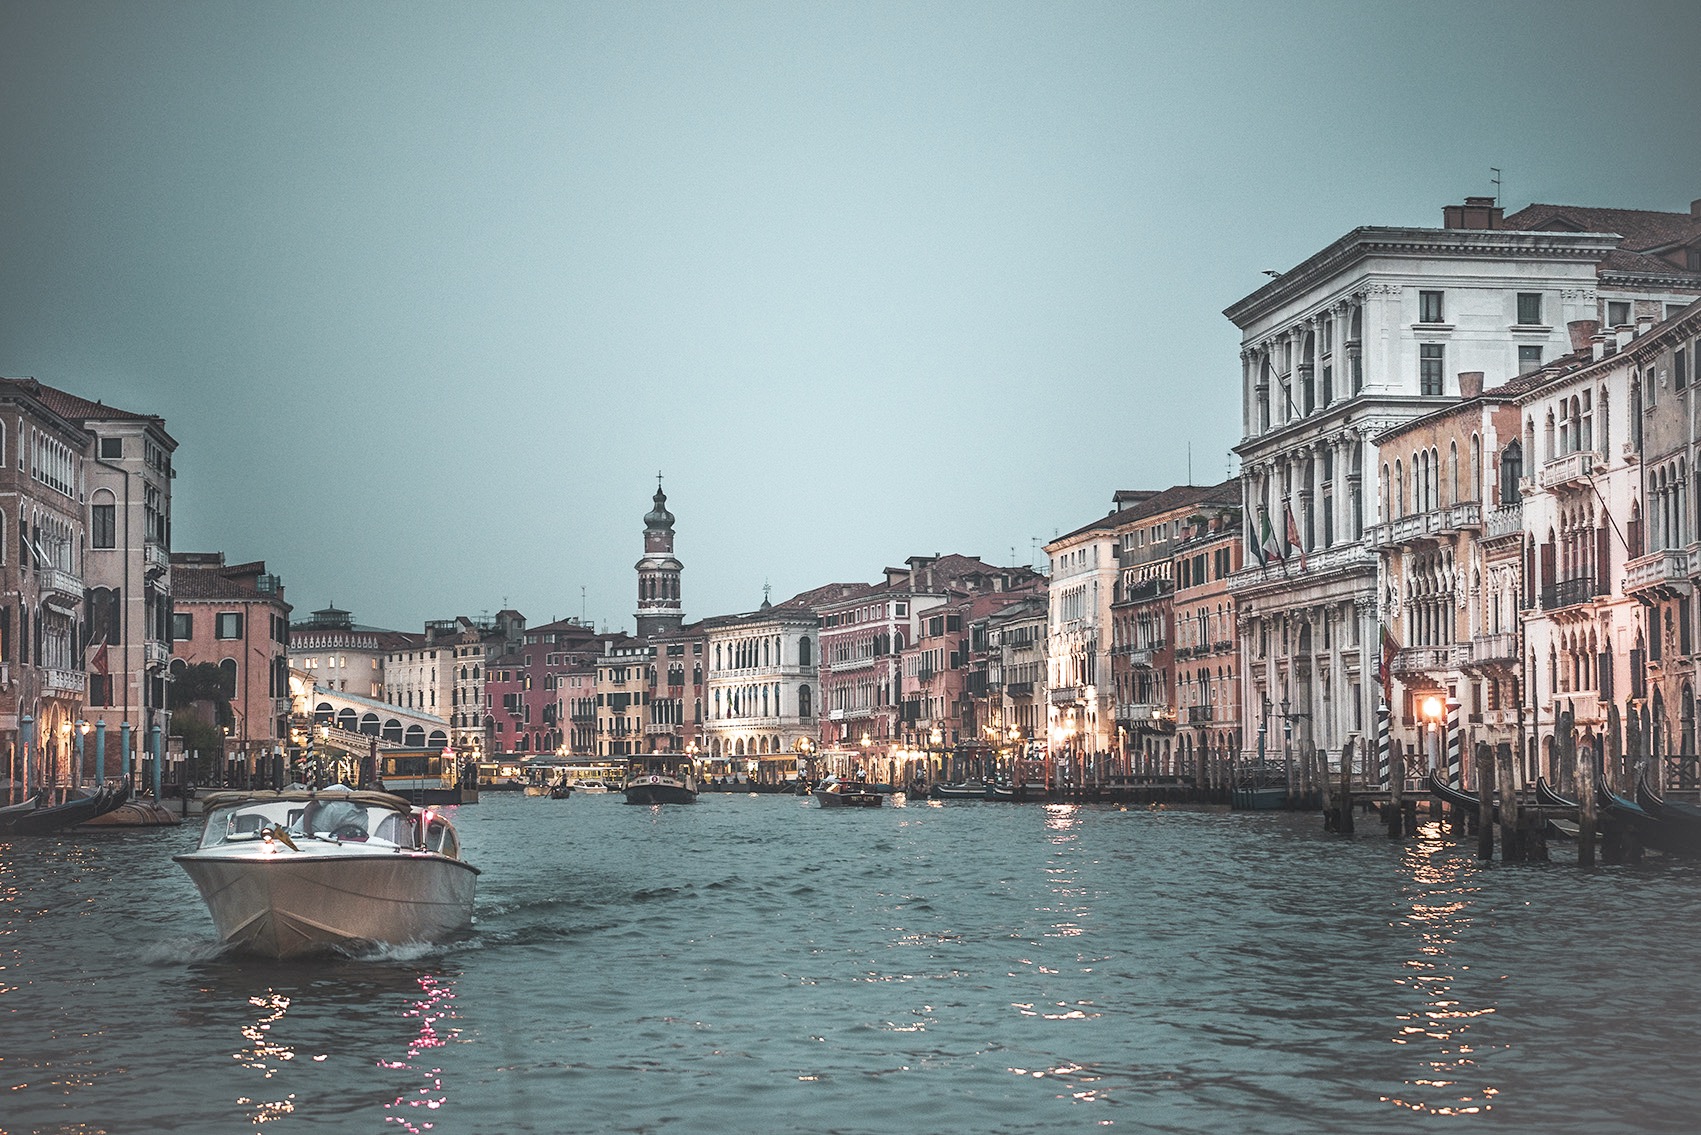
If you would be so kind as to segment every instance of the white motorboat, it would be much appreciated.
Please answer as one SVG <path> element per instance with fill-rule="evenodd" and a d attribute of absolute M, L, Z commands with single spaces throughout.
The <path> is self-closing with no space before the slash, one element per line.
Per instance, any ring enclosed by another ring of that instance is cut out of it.
<path fill-rule="evenodd" d="M 602 780 L 597 778 L 586 778 L 588 779 L 570 781 L 572 790 L 575 794 L 592 795 L 598 795 L 607 794 L 611 791 L 609 786 Z"/>
<path fill-rule="evenodd" d="M 198 887 L 222 940 L 245 951 L 281 958 L 343 946 L 432 942 L 470 924 L 478 869 L 462 860 L 457 835 L 447 818 L 431 808 L 416 810 L 404 799 L 390 794 L 337 787 L 318 791 L 220 792 L 205 798 L 205 825 L 198 850 L 174 857 Z"/>

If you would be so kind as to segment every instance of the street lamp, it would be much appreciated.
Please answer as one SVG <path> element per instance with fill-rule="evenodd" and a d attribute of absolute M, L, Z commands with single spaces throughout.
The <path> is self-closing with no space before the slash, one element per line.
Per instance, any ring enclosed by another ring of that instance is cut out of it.
<path fill-rule="evenodd" d="M 1429 695 L 1424 698 L 1420 706 L 1421 715 L 1427 724 L 1425 749 L 1429 770 L 1434 771 L 1439 766 L 1439 740 L 1441 724 L 1445 714 L 1445 705 L 1438 695 Z"/>

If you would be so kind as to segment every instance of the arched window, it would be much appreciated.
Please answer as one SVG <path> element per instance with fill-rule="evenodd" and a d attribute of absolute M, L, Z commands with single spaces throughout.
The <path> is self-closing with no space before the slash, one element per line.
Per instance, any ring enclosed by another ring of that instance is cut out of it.
<path fill-rule="evenodd" d="M 441 730 L 432 730 L 427 741 L 427 747 L 432 748 L 446 748 L 448 743 L 447 735 Z"/>
<path fill-rule="evenodd" d="M 808 666 L 812 665 L 812 651 L 811 640 L 806 636 L 800 639 L 798 649 L 800 666 Z"/>
<path fill-rule="evenodd" d="M 403 739 L 403 744 L 410 748 L 422 748 L 425 744 L 425 732 L 422 726 L 415 724 L 407 727 L 404 732 Z"/>
<path fill-rule="evenodd" d="M 798 693 L 799 716 L 807 719 L 813 715 L 811 686 L 805 685 L 800 685 Z"/>
<path fill-rule="evenodd" d="M 1515 505 L 1520 501 L 1519 482 L 1522 475 L 1522 447 L 1518 439 L 1513 439 L 1502 448 L 1500 462 L 1500 487 L 1499 500 L 1502 505 Z"/>
<path fill-rule="evenodd" d="M 401 724 L 398 720 L 392 718 L 386 720 L 383 724 L 380 735 L 384 741 L 399 744 L 403 742 L 403 732 Z"/>
<path fill-rule="evenodd" d="M 346 707 L 336 713 L 336 724 L 338 728 L 351 732 L 358 731 L 358 717 L 353 709 Z"/>
<path fill-rule="evenodd" d="M 236 659 L 226 658 L 219 663 L 219 670 L 221 682 L 221 692 L 225 698 L 232 699 L 236 696 L 238 669 Z"/>

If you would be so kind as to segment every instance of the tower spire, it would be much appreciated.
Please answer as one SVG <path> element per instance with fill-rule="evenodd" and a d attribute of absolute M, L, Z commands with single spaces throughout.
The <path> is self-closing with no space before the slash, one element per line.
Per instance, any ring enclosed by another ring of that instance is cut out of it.
<path fill-rule="evenodd" d="M 638 577 L 637 635 L 647 639 L 658 633 L 677 629 L 683 620 L 680 598 L 680 574 L 683 566 L 674 555 L 674 515 L 666 508 L 667 498 L 662 486 L 662 475 L 659 470 L 652 508 L 644 517 L 644 555 L 635 566 Z"/>

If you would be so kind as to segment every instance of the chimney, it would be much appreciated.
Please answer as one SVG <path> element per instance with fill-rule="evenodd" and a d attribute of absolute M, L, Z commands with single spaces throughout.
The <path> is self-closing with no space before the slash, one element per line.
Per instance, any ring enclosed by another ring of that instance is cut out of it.
<path fill-rule="evenodd" d="M 1692 201 L 1690 208 L 1691 215 L 1695 217 L 1701 217 L 1701 199 L 1697 199 Z"/>
<path fill-rule="evenodd" d="M 1613 330 L 1615 341 L 1616 349 L 1621 350 L 1628 345 L 1635 335 L 1635 327 L 1629 323 L 1617 326 Z"/>
<path fill-rule="evenodd" d="M 1458 384 L 1461 398 L 1475 398 L 1482 393 L 1484 378 L 1484 372 L 1478 371 L 1468 371 L 1458 373 Z"/>
<path fill-rule="evenodd" d="M 1608 354 L 1607 346 L 1612 337 L 1603 332 L 1598 332 L 1591 337 L 1592 359 L 1597 362 Z"/>
<path fill-rule="evenodd" d="M 1578 320 L 1567 323 L 1570 340 L 1571 350 L 1580 351 L 1589 347 L 1591 342 L 1600 329 L 1599 320 Z"/>
<path fill-rule="evenodd" d="M 1463 205 L 1449 205 L 1444 207 L 1444 229 L 1466 229 L 1489 230 L 1502 228 L 1504 210 L 1496 204 L 1493 196 L 1467 196 Z"/>
<path fill-rule="evenodd" d="M 1634 335 L 1640 337 L 1648 333 L 1651 329 L 1655 322 L 1654 316 L 1645 314 L 1637 317 Z"/>

